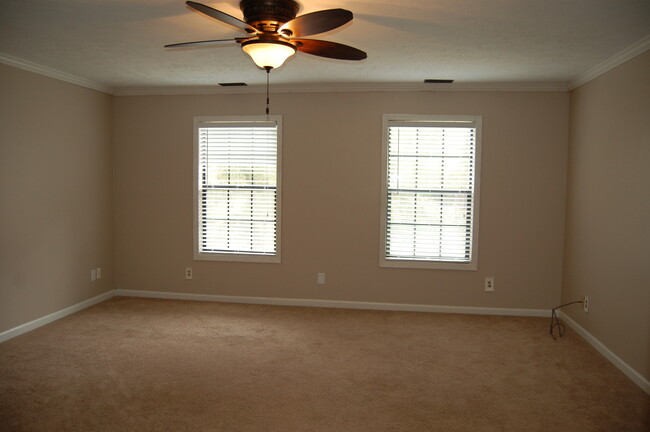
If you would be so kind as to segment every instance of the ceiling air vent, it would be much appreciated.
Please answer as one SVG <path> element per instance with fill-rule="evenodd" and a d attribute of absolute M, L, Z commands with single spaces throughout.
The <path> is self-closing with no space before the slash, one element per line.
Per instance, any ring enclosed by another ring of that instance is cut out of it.
<path fill-rule="evenodd" d="M 450 79 L 426 79 L 425 78 L 424 83 L 431 84 L 449 84 L 454 82 L 454 80 Z"/>
<path fill-rule="evenodd" d="M 243 86 L 247 86 L 247 84 L 243 82 L 234 82 L 230 83 L 219 83 L 220 86 L 229 87 Z"/>

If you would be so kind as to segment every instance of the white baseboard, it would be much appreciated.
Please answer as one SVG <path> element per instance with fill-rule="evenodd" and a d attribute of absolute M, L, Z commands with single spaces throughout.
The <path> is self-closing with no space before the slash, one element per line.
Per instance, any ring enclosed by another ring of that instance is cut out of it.
<path fill-rule="evenodd" d="M 119 289 L 110 291 L 74 305 L 0 333 L 0 343 L 96 304 L 115 296 L 169 299 L 254 304 L 352 309 L 402 311 L 469 314 L 517 316 L 529 316 L 538 317 L 549 316 L 549 310 L 528 309 L 492 308 L 451 306 L 422 305 L 391 303 L 343 301 L 325 300 L 233 296 L 193 294 L 135 290 L 123 290 Z"/>
<path fill-rule="evenodd" d="M 425 305 L 393 303 L 364 302 L 309 299 L 277 298 L 192 294 L 167 292 L 128 290 L 117 289 L 115 295 L 120 296 L 168 299 L 202 301 L 255 304 L 313 307 L 355 309 L 424 312 L 468 314 L 520 316 L 545 317 L 550 317 L 551 310 L 527 309 L 495 308 Z"/>
<path fill-rule="evenodd" d="M 37 319 L 0 333 L 0 343 L 30 331 L 76 312 L 94 305 L 115 296 L 115 291 L 112 290 L 92 298 Z"/>
<path fill-rule="evenodd" d="M 369 302 L 340 301 L 330 300 L 279 298 L 211 295 L 119 289 L 107 292 L 82 302 L 8 330 L 0 334 L 0 343 L 96 304 L 115 296 L 152 298 L 254 304 L 313 307 L 355 309 L 445 313 L 491 315 L 545 317 L 549 316 L 550 310 L 536 309 L 488 308 L 478 307 L 448 306 Z M 558 316 L 643 390 L 650 395 L 650 382 L 615 354 L 601 342 L 562 311 L 558 311 Z"/>
<path fill-rule="evenodd" d="M 649 381 L 614 353 L 595 337 L 562 311 L 557 311 L 558 317 L 562 320 L 581 336 L 600 353 L 627 376 L 644 391 L 650 395 L 650 381 Z"/>

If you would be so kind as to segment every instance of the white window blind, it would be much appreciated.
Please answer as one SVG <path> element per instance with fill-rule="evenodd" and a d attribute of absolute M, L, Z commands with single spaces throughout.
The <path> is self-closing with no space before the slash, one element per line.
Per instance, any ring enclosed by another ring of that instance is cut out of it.
<path fill-rule="evenodd" d="M 475 265 L 474 253 L 475 241 L 477 166 L 477 119 L 447 119 L 439 121 L 431 120 L 424 121 L 388 120 L 386 126 L 385 183 L 385 203 L 383 237 L 385 250 L 384 261 L 399 260 L 456 264 Z"/>
<path fill-rule="evenodd" d="M 261 256 L 278 256 L 278 231 L 279 178 L 278 159 L 278 121 L 231 121 L 203 120 L 197 122 L 198 172 L 198 253 Z"/>

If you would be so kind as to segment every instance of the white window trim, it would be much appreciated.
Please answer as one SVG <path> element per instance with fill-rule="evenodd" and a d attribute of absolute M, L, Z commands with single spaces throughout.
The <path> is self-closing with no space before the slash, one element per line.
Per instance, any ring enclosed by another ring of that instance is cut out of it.
<path fill-rule="evenodd" d="M 482 126 L 482 116 L 456 115 L 451 116 L 429 115 L 418 115 L 384 114 L 382 125 L 383 135 L 382 142 L 381 181 L 380 243 L 379 266 L 393 268 L 409 268 L 474 271 L 478 269 L 478 249 L 480 194 Z M 474 203 L 472 219 L 473 231 L 471 261 L 467 263 L 398 259 L 386 259 L 386 249 L 388 193 L 387 188 L 388 172 L 387 168 L 388 156 L 388 123 L 394 121 L 447 123 L 452 122 L 473 122 L 476 127 Z"/>
<path fill-rule="evenodd" d="M 263 263 L 281 263 L 281 217 L 282 153 L 282 116 L 278 115 L 270 116 L 200 116 L 194 117 L 193 124 L 193 201 L 193 260 Z M 199 125 L 206 122 L 233 123 L 269 122 L 274 121 L 277 125 L 277 160 L 276 164 L 277 174 L 276 203 L 276 253 L 272 255 L 230 253 L 226 254 L 199 252 L 199 237 L 200 233 L 199 224 L 200 205 L 199 198 L 200 183 L 201 181 L 199 169 L 199 138 L 198 133 Z"/>

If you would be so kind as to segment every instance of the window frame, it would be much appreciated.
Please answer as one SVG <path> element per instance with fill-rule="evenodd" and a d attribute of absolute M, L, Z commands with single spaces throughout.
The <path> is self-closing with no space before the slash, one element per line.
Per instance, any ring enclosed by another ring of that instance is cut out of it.
<path fill-rule="evenodd" d="M 282 116 L 277 115 L 269 116 L 194 116 L 193 121 L 193 243 L 193 260 L 262 263 L 281 263 L 281 207 L 282 187 Z M 275 122 L 277 128 L 276 141 L 276 207 L 275 254 L 234 253 L 217 253 L 200 251 L 200 241 L 201 233 L 200 229 L 202 205 L 200 201 L 201 185 L 199 128 L 209 122 L 226 124 L 230 123 L 247 124 Z"/>
<path fill-rule="evenodd" d="M 391 268 L 409 268 L 476 271 L 478 267 L 479 210 L 480 206 L 481 153 L 482 141 L 482 116 L 472 115 L 419 115 L 383 114 L 382 129 L 381 190 L 380 235 L 380 247 L 379 266 Z M 476 137 L 474 157 L 474 184 L 472 220 L 472 237 L 470 257 L 470 262 L 458 262 L 435 260 L 428 260 L 401 258 L 387 258 L 387 249 L 388 207 L 388 172 L 389 126 L 391 122 L 408 122 L 425 124 L 471 122 L 476 129 Z"/>

